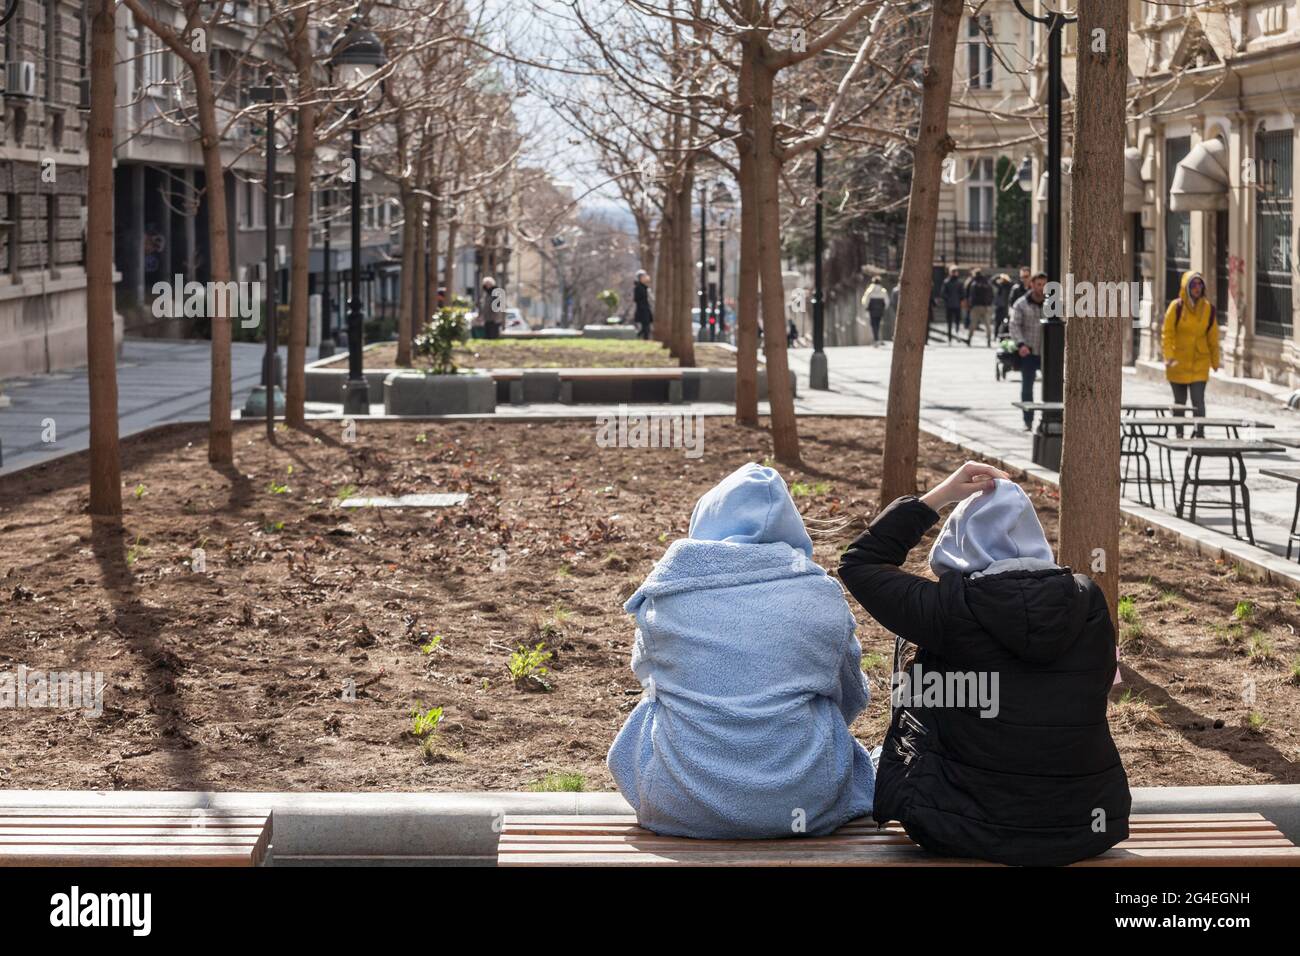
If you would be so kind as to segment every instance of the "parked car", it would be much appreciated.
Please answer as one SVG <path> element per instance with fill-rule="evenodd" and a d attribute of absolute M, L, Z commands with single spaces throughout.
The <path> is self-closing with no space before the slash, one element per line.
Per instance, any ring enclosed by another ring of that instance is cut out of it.
<path fill-rule="evenodd" d="M 524 333 L 531 332 L 532 328 L 518 308 L 509 308 L 504 310 L 505 322 L 501 332 L 506 333 Z M 484 327 L 477 311 L 470 311 L 466 316 L 468 324 L 471 330 L 480 330 Z M 481 333 L 473 337 L 481 337 Z"/>

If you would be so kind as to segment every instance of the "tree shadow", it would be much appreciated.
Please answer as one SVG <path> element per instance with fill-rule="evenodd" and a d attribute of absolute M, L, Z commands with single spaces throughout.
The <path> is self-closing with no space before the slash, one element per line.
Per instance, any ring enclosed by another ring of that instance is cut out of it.
<path fill-rule="evenodd" d="M 123 525 L 94 521 L 92 528 L 92 550 L 100 571 L 102 587 L 108 595 L 113 608 L 113 629 L 125 640 L 136 657 L 158 736 L 169 766 L 169 781 L 176 789 L 196 789 L 202 768 L 197 745 L 184 734 L 185 719 L 182 712 L 175 677 L 185 669 L 185 662 L 161 642 L 160 635 L 171 618 L 163 611 L 142 602 L 133 571 Z"/>
<path fill-rule="evenodd" d="M 226 505 L 219 510 L 226 513 L 238 513 L 246 510 L 252 505 L 255 493 L 251 479 L 234 464 L 213 464 L 211 467 L 225 478 L 230 484 Z"/>
<path fill-rule="evenodd" d="M 1300 768 L 1284 753 L 1271 746 L 1261 737 L 1251 739 L 1252 747 L 1231 749 L 1225 746 L 1227 735 L 1247 733 L 1241 728 L 1230 728 L 1226 726 L 1218 731 L 1213 730 L 1214 719 L 1198 713 L 1178 701 L 1163 687 L 1150 681 L 1122 662 L 1120 666 L 1125 684 L 1132 688 L 1134 696 L 1142 695 L 1147 702 L 1158 709 L 1164 722 L 1183 739 L 1195 746 L 1214 750 L 1241 766 L 1271 776 L 1278 783 L 1300 783 Z M 1198 722 L 1208 728 L 1195 736 L 1189 735 L 1190 726 Z"/>

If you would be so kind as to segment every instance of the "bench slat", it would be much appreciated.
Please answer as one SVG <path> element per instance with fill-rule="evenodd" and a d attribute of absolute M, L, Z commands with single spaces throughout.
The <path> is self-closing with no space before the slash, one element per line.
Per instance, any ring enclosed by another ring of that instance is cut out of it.
<path fill-rule="evenodd" d="M 849 865 L 861 866 L 912 865 L 943 866 L 985 865 L 982 861 L 939 858 L 918 848 L 894 822 L 881 831 L 870 819 L 855 820 L 830 836 L 767 840 L 692 840 L 661 836 L 636 825 L 633 815 L 563 817 L 524 815 L 505 817 L 497 858 L 502 866 L 579 865 L 655 866 L 672 865 L 732 866 Z M 1079 865 L 1107 866 L 1172 864 L 1179 865 L 1300 865 L 1300 850 L 1262 814 L 1246 812 L 1134 815 L 1130 820 L 1130 837 L 1114 849 Z"/>
<path fill-rule="evenodd" d="M 53 818 L 23 816 L 8 817 L 0 815 L 0 828 L 13 827 L 45 827 L 66 829 L 135 828 L 143 827 L 159 829 L 185 830 L 206 829 L 214 827 L 241 828 L 260 830 L 265 824 L 265 817 L 214 818 L 153 818 L 149 817 L 131 818 L 118 817 L 94 819 L 57 817 Z"/>
<path fill-rule="evenodd" d="M 272 816 L 271 812 L 193 809 L 115 808 L 88 810 L 84 808 L 14 808 L 0 813 L 0 865 L 147 865 L 254 866 L 262 864 L 271 841 Z"/>
<path fill-rule="evenodd" d="M 574 836 L 545 837 L 504 835 L 499 844 L 499 852 L 521 852 L 541 848 L 550 848 L 565 852 L 577 849 L 606 849 L 612 852 L 635 852 L 646 849 L 681 848 L 683 841 L 675 838 Z M 802 849 L 815 850 L 863 846 L 912 845 L 906 836 L 882 835 L 878 837 L 831 837 L 778 840 L 692 841 L 691 845 L 703 851 L 721 850 L 784 851 L 795 845 Z M 1278 830 L 1259 834 L 1208 832 L 1201 834 L 1178 833 L 1131 837 L 1119 845 L 1126 847 L 1188 846 L 1218 844 L 1243 846 L 1266 845 L 1292 845 Z"/>

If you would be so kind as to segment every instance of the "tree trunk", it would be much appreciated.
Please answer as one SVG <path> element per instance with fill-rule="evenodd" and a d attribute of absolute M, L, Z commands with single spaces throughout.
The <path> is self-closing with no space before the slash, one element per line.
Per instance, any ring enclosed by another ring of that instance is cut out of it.
<path fill-rule="evenodd" d="M 456 251 L 458 221 L 453 217 L 448 223 L 443 285 L 446 291 L 447 304 L 449 307 L 456 292 L 455 285 Z"/>
<path fill-rule="evenodd" d="M 408 184 L 400 183 L 399 188 L 403 213 L 402 250 L 399 295 L 398 344 L 396 363 L 401 367 L 410 367 L 412 362 L 411 347 L 412 338 L 410 333 L 414 323 L 416 279 L 415 274 L 416 253 L 416 233 L 419 229 L 418 213 L 414 194 Z"/>
<path fill-rule="evenodd" d="M 738 182 L 740 197 L 740 238 L 737 311 L 737 329 L 736 422 L 741 425 L 758 426 L 758 390 L 757 367 L 759 300 L 758 236 L 758 206 L 753 149 L 752 116 L 745 116 L 741 122 L 749 128 L 737 141 L 739 160 Z M 753 44 L 746 43 L 742 59 L 739 98 L 742 103 L 752 103 L 753 89 Z"/>
<path fill-rule="evenodd" d="M 120 520 L 122 510 L 118 420 L 118 394 L 115 362 L 113 264 L 114 224 L 114 195 L 113 170 L 115 106 L 115 0 L 95 0 L 92 29 L 91 72 L 91 108 L 89 120 L 89 162 L 87 174 L 87 344 L 90 426 L 89 459 L 89 509 L 92 519 Z"/>
<path fill-rule="evenodd" d="M 286 383 L 286 423 L 291 427 L 305 427 L 305 368 L 309 321 L 310 223 L 316 141 L 316 106 L 312 103 L 314 62 L 312 56 L 307 10 L 303 9 L 294 13 L 293 57 L 297 70 L 299 104 L 294 152 L 294 192 L 291 246 L 290 304 Z"/>
<path fill-rule="evenodd" d="M 405 346 L 409 362 L 414 336 L 417 330 L 422 329 L 428 315 L 428 275 L 426 271 L 427 259 L 426 245 L 428 236 L 424 221 L 425 199 L 417 193 L 415 199 L 416 217 L 413 236 L 414 242 L 414 253 L 412 265 L 414 273 L 412 306 L 405 329 L 399 329 L 399 339 Z"/>
<path fill-rule="evenodd" d="M 192 70 L 206 182 L 206 194 L 209 228 L 209 254 L 211 281 L 219 285 L 229 283 L 232 279 L 224 171 L 210 64 L 206 57 L 200 68 Z M 229 297 L 218 296 L 211 304 L 211 368 L 209 441 L 208 456 L 210 463 L 233 464 L 233 441 L 231 419 L 231 322 Z M 267 217 L 273 216 L 274 210 L 267 210 Z"/>
<path fill-rule="evenodd" d="M 772 104 L 774 74 L 766 64 L 759 62 L 754 64 L 753 89 L 754 194 L 757 201 L 757 229 L 758 263 L 761 285 L 764 345 L 773 448 L 777 460 L 789 465 L 800 464 L 800 448 L 790 378 L 785 330 L 785 308 L 780 255 L 779 162 L 773 125 Z"/>
<path fill-rule="evenodd" d="M 675 222 L 678 236 L 674 252 L 677 258 L 677 266 L 675 278 L 677 292 L 673 342 L 676 357 L 680 367 L 694 367 L 694 325 L 691 312 L 695 291 L 692 279 L 695 275 L 693 250 L 691 205 L 694 180 L 693 172 L 688 171 L 676 199 L 677 211 Z"/>
<path fill-rule="evenodd" d="M 900 297 L 893 341 L 880 500 L 882 508 L 898 496 L 916 492 L 920 392 L 923 357 L 929 324 L 935 230 L 938 212 L 942 163 L 954 145 L 947 131 L 956 42 L 963 11 L 961 0 L 935 0 L 931 10 L 930 39 L 922 81 L 923 89 L 918 138 L 915 150 L 900 285 Z"/>
<path fill-rule="evenodd" d="M 1120 567 L 1120 429 L 1123 344 L 1129 324 L 1126 307 L 1116 313 L 1074 318 L 1066 321 L 1063 439 L 1060 478 L 1060 519 L 1058 558 L 1062 564 L 1092 575 L 1104 591 L 1113 622 L 1116 616 Z M 1127 66 L 1127 5 L 1119 0 L 1090 0 L 1079 5 L 1079 47 L 1075 107 L 1070 226 L 1070 269 L 1076 283 L 1119 283 L 1124 275 L 1124 258 L 1116 237 L 1124 233 L 1124 215 L 1113 189 L 1124 177 L 1125 97 Z"/>
<path fill-rule="evenodd" d="M 438 234 L 440 223 L 440 207 L 437 199 L 430 199 L 428 228 L 424 245 L 425 251 L 426 296 L 424 306 L 419 321 L 413 328 L 413 335 L 419 333 L 437 309 L 438 265 Z"/>
<path fill-rule="evenodd" d="M 675 225 L 674 202 L 670 194 L 665 192 L 663 199 L 663 212 L 659 225 L 659 245 L 653 291 L 654 295 L 654 318 L 653 331 L 654 337 L 661 345 L 670 346 L 672 341 L 675 291 L 674 278 L 674 249 Z"/>

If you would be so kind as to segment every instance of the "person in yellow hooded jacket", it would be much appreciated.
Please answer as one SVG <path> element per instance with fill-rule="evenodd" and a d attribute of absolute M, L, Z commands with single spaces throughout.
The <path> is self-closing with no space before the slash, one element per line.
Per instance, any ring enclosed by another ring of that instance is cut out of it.
<path fill-rule="evenodd" d="M 1183 274 L 1178 298 L 1171 302 L 1165 314 L 1162 332 L 1162 347 L 1167 379 L 1171 385 L 1175 405 L 1185 405 L 1190 394 L 1195 417 L 1204 417 L 1206 413 L 1204 396 L 1210 369 L 1220 369 L 1219 331 L 1215 307 L 1207 300 L 1205 281 L 1200 273 L 1189 271 Z M 1182 438 L 1182 427 L 1176 431 Z M 1180 418 L 1184 413 L 1180 410 L 1176 413 Z M 1199 438 L 1200 428 L 1195 433 Z"/>

